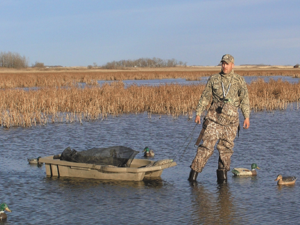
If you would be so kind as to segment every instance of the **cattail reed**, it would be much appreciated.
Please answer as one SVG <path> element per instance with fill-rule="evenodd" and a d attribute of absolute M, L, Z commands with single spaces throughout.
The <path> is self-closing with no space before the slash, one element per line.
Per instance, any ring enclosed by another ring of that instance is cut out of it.
<path fill-rule="evenodd" d="M 71 123 L 77 121 L 79 122 L 106 118 L 109 115 L 120 115 L 126 113 L 139 113 L 148 112 L 148 117 L 152 114 L 166 114 L 176 117 L 180 115 L 186 115 L 190 118 L 195 110 L 199 99 L 206 85 L 198 85 L 182 86 L 178 84 L 170 84 L 153 87 L 151 86 L 141 86 L 133 85 L 125 88 L 123 82 L 108 83 L 101 86 L 93 86 L 82 88 L 75 85 L 68 87 L 46 87 L 36 90 L 31 90 L 27 91 L 18 89 L 12 89 L 0 90 L 0 109 L 1 111 L 0 120 L 2 127 L 22 126 L 24 127 L 50 123 L 63 122 Z M 269 111 L 278 109 L 282 110 L 287 108 L 289 103 L 300 101 L 300 83 L 293 84 L 279 80 L 275 81 L 271 79 L 268 83 L 262 80 L 258 80 L 248 85 L 251 110 L 256 111 L 268 110 Z"/>

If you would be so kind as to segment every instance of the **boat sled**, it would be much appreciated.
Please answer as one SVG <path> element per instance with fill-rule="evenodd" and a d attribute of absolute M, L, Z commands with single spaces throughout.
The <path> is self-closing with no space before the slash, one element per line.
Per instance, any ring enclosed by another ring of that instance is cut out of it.
<path fill-rule="evenodd" d="M 177 164 L 172 160 L 164 160 L 154 161 L 146 159 L 133 159 L 129 167 L 120 167 L 109 165 L 98 165 L 92 164 L 71 162 L 63 160 L 57 159 L 53 159 L 53 156 L 46 156 L 48 157 L 39 158 L 39 162 L 45 164 L 46 172 L 47 177 L 74 177 L 79 178 L 98 179 L 111 180 L 134 181 L 140 181 L 146 178 L 151 178 L 160 177 L 164 169 L 176 166 Z"/>

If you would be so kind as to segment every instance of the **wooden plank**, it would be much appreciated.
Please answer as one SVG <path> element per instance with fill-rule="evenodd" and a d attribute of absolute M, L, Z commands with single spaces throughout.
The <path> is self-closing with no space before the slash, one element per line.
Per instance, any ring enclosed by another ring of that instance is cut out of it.
<path fill-rule="evenodd" d="M 59 175 L 58 166 L 56 165 L 51 164 L 53 165 L 51 165 L 52 177 L 58 177 Z"/>
<path fill-rule="evenodd" d="M 45 164 L 46 174 L 46 175 L 51 177 L 52 175 L 51 169 L 51 165 L 49 164 Z"/>

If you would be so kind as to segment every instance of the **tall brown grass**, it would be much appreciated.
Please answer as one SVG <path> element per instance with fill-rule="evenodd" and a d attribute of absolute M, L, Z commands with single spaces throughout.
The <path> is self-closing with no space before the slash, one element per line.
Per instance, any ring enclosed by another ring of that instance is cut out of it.
<path fill-rule="evenodd" d="M 28 91 L 12 89 L 4 90 L 0 90 L 0 108 L 1 112 L 0 119 L 1 125 L 5 127 L 18 126 L 30 126 L 55 122 L 68 122 L 92 120 L 103 118 L 109 115 L 119 115 L 125 113 L 140 113 L 147 112 L 150 114 L 164 114 L 176 116 L 183 115 L 192 115 L 196 108 L 197 104 L 205 85 L 199 85 L 183 86 L 175 84 L 157 86 L 157 87 L 135 85 L 125 88 L 123 82 L 116 82 L 118 83 L 106 84 L 101 87 L 97 86 L 82 88 L 76 86 L 72 86 L 67 88 L 55 87 L 50 87 Z M 251 109 L 255 111 L 266 110 L 285 109 L 288 103 L 300 101 L 300 83 L 292 84 L 287 82 L 271 80 L 268 84 L 261 79 L 248 85 Z"/>
<path fill-rule="evenodd" d="M 287 108 L 288 103 L 297 102 L 297 106 L 300 99 L 300 82 L 293 84 L 286 81 L 284 82 L 281 80 L 275 81 L 271 79 L 268 83 L 261 79 L 257 79 L 259 80 L 253 82 L 248 86 L 250 105 L 252 110 L 257 111 L 266 110 L 271 111 L 277 109 L 283 110 Z"/>
<path fill-rule="evenodd" d="M 55 87 L 70 86 L 75 83 L 82 82 L 89 84 L 96 84 L 98 80 L 119 80 L 117 81 L 126 80 L 143 80 L 156 79 L 179 78 L 185 78 L 188 80 L 198 80 L 205 76 L 209 76 L 218 72 L 220 70 L 210 71 L 192 70 L 186 69 L 188 70 L 161 70 L 139 71 L 131 70 L 125 71 L 109 71 L 105 70 L 91 71 L 87 70 L 77 71 L 55 71 L 47 72 L 49 71 L 15 72 L 0 72 L 0 88 L 30 87 Z M 294 69 L 286 69 L 280 70 L 247 70 L 235 71 L 239 74 L 245 76 L 272 76 L 276 75 L 291 76 L 297 77 L 300 76 L 300 70 Z"/>

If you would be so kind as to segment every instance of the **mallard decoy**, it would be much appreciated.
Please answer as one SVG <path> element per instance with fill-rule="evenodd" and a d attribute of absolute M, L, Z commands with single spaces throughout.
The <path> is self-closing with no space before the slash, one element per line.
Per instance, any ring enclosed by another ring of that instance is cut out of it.
<path fill-rule="evenodd" d="M 8 207 L 6 203 L 2 203 L 0 206 L 0 220 L 6 220 L 7 219 L 7 215 L 6 215 L 5 211 L 11 212 L 11 211 Z"/>
<path fill-rule="evenodd" d="M 232 172 L 234 175 L 235 176 L 256 176 L 257 174 L 256 169 L 261 169 L 257 166 L 258 165 L 254 163 L 252 164 L 251 165 L 251 170 L 244 168 L 234 168 L 232 171 Z"/>
<path fill-rule="evenodd" d="M 153 150 L 151 150 L 147 147 L 145 147 L 143 151 L 144 153 L 144 157 L 153 157 L 155 155 Z"/>
<path fill-rule="evenodd" d="M 295 184 L 296 178 L 295 176 L 282 177 L 282 175 L 278 175 L 276 179 L 274 180 L 279 182 L 276 183 L 279 185 L 291 185 Z"/>
<path fill-rule="evenodd" d="M 30 158 L 27 159 L 29 164 L 34 164 L 40 166 L 44 163 L 40 163 L 39 160 L 39 158 L 42 158 L 40 156 L 37 158 L 32 158 L 28 159 Z"/>

